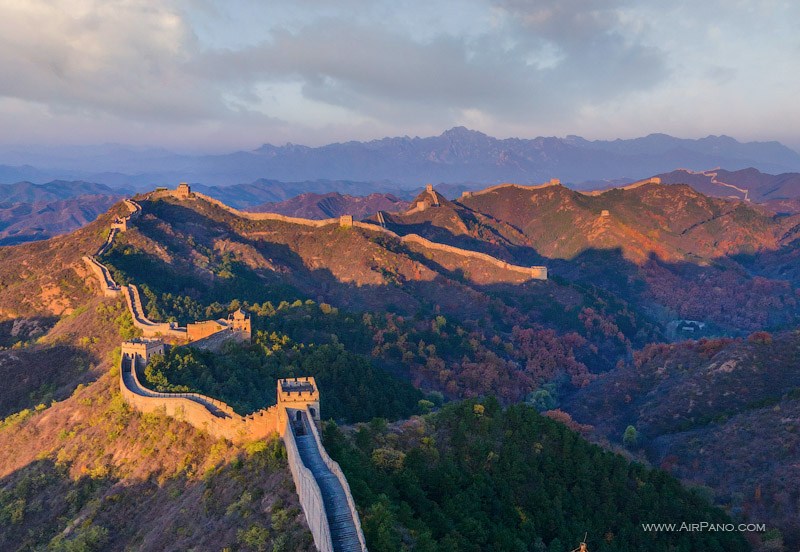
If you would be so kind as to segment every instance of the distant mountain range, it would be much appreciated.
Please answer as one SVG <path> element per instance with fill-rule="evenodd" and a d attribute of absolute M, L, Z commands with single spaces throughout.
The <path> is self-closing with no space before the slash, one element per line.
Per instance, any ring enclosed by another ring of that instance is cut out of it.
<path fill-rule="evenodd" d="M 54 181 L 44 184 L 34 184 L 30 182 L 20 182 L 10 185 L 0 185 L 0 245 L 11 245 L 24 242 L 40 240 L 75 230 L 94 220 L 125 195 L 124 191 L 113 189 L 105 185 L 79 181 L 72 182 L 62 181 Z"/>
<path fill-rule="evenodd" d="M 282 146 L 264 145 L 254 150 L 215 155 L 182 155 L 159 149 L 134 148 L 116 145 L 52 148 L 0 148 L 0 183 L 27 180 L 42 182 L 59 178 L 97 181 L 108 185 L 131 187 L 141 190 L 182 181 L 221 186 L 251 182 L 261 179 L 295 182 L 324 180 L 390 184 L 402 188 L 416 188 L 428 182 L 472 184 L 475 188 L 499 182 L 535 183 L 555 178 L 582 188 L 606 181 L 618 183 L 627 179 L 635 180 L 681 167 L 697 171 L 720 166 L 732 171 L 750 167 L 773 173 L 800 171 L 800 154 L 776 142 L 739 142 L 727 136 L 711 136 L 696 140 L 675 138 L 661 133 L 630 140 L 590 141 L 577 136 L 499 139 L 462 127 L 456 127 L 434 137 L 395 137 L 363 142 L 352 141 L 316 147 L 288 144 Z M 317 193 L 342 190 L 307 190 Z"/>

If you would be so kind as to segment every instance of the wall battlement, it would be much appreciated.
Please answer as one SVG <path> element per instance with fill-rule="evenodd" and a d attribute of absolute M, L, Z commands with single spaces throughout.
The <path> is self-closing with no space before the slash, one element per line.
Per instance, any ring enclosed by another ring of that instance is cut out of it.
<path fill-rule="evenodd" d="M 331 552 L 342 549 L 333 545 L 347 543 L 347 550 L 367 551 L 359 516 L 347 481 L 339 465 L 328 456 L 315 425 L 319 420 L 319 392 L 313 377 L 282 379 L 277 381 L 278 399 L 277 404 L 245 417 L 239 416 L 224 402 L 196 393 L 161 393 L 146 388 L 138 379 L 137 364 L 146 362 L 159 349 L 163 352 L 164 344 L 155 340 L 140 340 L 123 343 L 120 364 L 120 390 L 125 401 L 133 408 L 141 412 L 162 412 L 217 437 L 237 442 L 265 439 L 277 433 L 282 438 L 286 447 L 289 466 L 300 502 L 312 533 L 317 550 Z M 332 475 L 337 483 L 326 485 L 324 491 L 318 482 Z M 322 462 L 314 463 L 305 458 L 316 455 Z M 343 502 L 331 497 L 332 493 L 344 498 Z M 303 440 L 301 449 L 299 439 Z"/>
<path fill-rule="evenodd" d="M 122 289 L 116 284 L 107 268 L 96 260 L 95 258 L 88 256 L 84 256 L 83 260 L 89 269 L 94 273 L 101 285 L 104 296 L 109 297 L 114 297 L 118 296 Z"/>

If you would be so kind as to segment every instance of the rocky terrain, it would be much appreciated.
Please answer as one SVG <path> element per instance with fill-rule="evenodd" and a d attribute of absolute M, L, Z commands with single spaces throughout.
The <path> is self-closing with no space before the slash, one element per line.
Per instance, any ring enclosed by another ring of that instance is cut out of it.
<path fill-rule="evenodd" d="M 750 536 L 755 547 L 798 542 L 793 466 L 800 461 L 794 442 L 798 305 L 796 219 L 736 200 L 711 198 L 681 185 L 646 184 L 597 194 L 578 193 L 555 184 L 536 188 L 505 185 L 450 201 L 433 190 L 420 192 L 409 209 L 352 226 L 244 216 L 201 197 L 141 196 L 142 215 L 100 257 L 119 284 L 134 282 L 141 290 L 144 313 L 152 320 L 185 322 L 217 318 L 240 306 L 255 317 L 253 344 L 212 354 L 176 353 L 157 365 L 161 383 L 218 394 L 246 409 L 260 408 L 278 374 L 311 373 L 332 388 L 337 421 L 346 425 L 385 411 L 363 407 L 380 395 L 352 379 L 354 374 L 405 397 L 381 415 L 402 417 L 477 397 L 496 396 L 485 412 L 523 402 L 604 445 L 667 470 L 743 521 L 766 521 L 777 533 Z M 118 341 L 137 334 L 122 300 L 103 296 L 81 257 L 104 244 L 111 221 L 128 210 L 120 204 L 71 235 L 0 249 L 0 374 L 9 382 L 0 395 L 0 521 L 6 541 L 55 548 L 84 542 L 88 550 L 133 546 L 157 551 L 169 539 L 177 548 L 204 547 L 213 538 L 244 550 L 268 546 L 301 549 L 309 545 L 280 446 L 237 447 L 211 438 L 174 420 L 137 414 L 122 404 L 114 384 Z M 344 464 L 392 474 L 391 486 L 405 477 L 397 458 L 416 458 L 454 440 L 436 453 L 444 458 L 450 447 L 466 447 L 458 421 L 450 419 L 450 430 L 388 433 L 380 420 L 345 431 L 347 443 L 338 441 Z M 477 511 L 449 538 L 440 518 L 409 518 L 403 502 L 422 500 L 367 488 L 383 478 L 353 489 L 376 551 L 390 548 L 400 538 L 466 542 L 471 520 L 490 519 Z M 465 448 L 472 456 L 489 445 L 517 454 L 498 428 Z M 527 278 L 502 263 L 526 267 L 541 263 L 550 269 L 547 281 Z M 549 455 L 573 432 L 547 425 Z M 141 524 L 125 523 L 126 511 L 147 510 Z M 435 502 L 437 490 L 423 481 L 418 487 Z M 488 253 L 495 261 L 459 252 L 458 248 Z M 685 341 L 701 324 L 706 339 Z M 526 528 L 553 541 L 562 531 L 539 532 Z M 431 241 L 405 240 L 413 233 Z"/>

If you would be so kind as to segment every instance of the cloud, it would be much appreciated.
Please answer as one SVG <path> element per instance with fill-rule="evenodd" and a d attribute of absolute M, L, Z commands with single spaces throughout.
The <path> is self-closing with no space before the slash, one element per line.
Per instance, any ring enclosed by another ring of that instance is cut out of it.
<path fill-rule="evenodd" d="M 759 47 L 781 48 L 795 31 L 742 1 L 735 14 L 714 18 L 725 40 L 709 35 L 705 8 L 680 2 L 667 5 L 655 0 L 448 0 L 436 3 L 347 0 L 340 2 L 265 3 L 171 0 L 5 0 L 0 9 L 0 121 L 18 121 L 39 132 L 68 132 L 126 142 L 130 132 L 141 138 L 186 135 L 188 141 L 234 140 L 276 141 L 282 138 L 308 143 L 365 136 L 369 132 L 395 134 L 435 132 L 456 124 L 480 125 L 484 131 L 501 135 L 564 132 L 615 134 L 609 123 L 621 117 L 620 128 L 636 128 L 654 98 L 674 121 L 692 119 L 699 102 L 712 100 L 722 109 L 752 73 L 741 60 L 761 56 L 762 52 L 729 36 L 740 36 L 746 27 L 777 29 L 759 41 Z M 781 74 L 797 73 L 797 56 L 782 56 Z M 759 93 L 782 89 L 777 77 L 761 75 L 750 82 L 777 81 Z M 650 119 L 653 128 L 642 128 L 642 134 L 663 129 Z M 733 133 L 729 126 L 707 131 Z M 797 89 L 797 77 L 788 82 Z"/>
<path fill-rule="evenodd" d="M 564 7 L 560 2 L 524 12 L 522 3 L 504 3 L 491 7 L 501 16 L 478 32 L 456 35 L 448 33 L 421 40 L 397 31 L 397 25 L 375 21 L 366 22 L 334 17 L 316 20 L 293 31 L 278 29 L 266 40 L 246 48 L 211 52 L 194 61 L 193 72 L 211 80 L 249 82 L 289 81 L 302 83 L 304 97 L 391 122 L 438 120 L 452 123 L 460 113 L 477 111 L 501 120 L 534 119 L 574 113 L 586 102 L 599 102 L 651 86 L 667 76 L 661 53 L 653 47 L 645 47 L 614 29 L 621 23 L 612 10 L 592 11 Z"/>
<path fill-rule="evenodd" d="M 5 76 L 0 82 L 0 95 L 48 104 L 55 113 L 65 110 L 91 113 L 102 112 L 140 119 L 154 118 L 181 121 L 205 116 L 213 109 L 214 97 L 198 90 L 181 69 L 181 65 L 191 54 L 193 42 L 191 29 L 187 28 L 179 12 L 162 4 L 140 0 L 109 2 L 101 0 L 18 0 L 4 3 L 0 11 L 0 68 Z"/>
<path fill-rule="evenodd" d="M 554 109 L 571 110 L 579 103 L 620 93 L 632 86 L 647 86 L 660 75 L 658 53 L 628 44 L 608 29 L 617 22 L 610 10 L 579 10 L 577 2 L 542 4 L 528 10 L 525 3 L 508 1 L 494 7 L 507 15 L 501 25 L 487 25 L 482 32 L 433 34 L 426 40 L 413 39 L 396 21 L 354 20 L 343 11 L 295 23 L 292 28 L 270 28 L 268 38 L 250 46 L 229 49 L 200 45 L 188 15 L 175 4 L 141 0 L 109 2 L 102 0 L 31 0 L 6 3 L 0 24 L 0 70 L 11 77 L 0 82 L 0 95 L 44 103 L 54 110 L 101 111 L 121 117 L 189 122 L 222 116 L 233 107 L 238 110 L 258 105 L 256 88 L 270 82 L 300 82 L 304 97 L 384 121 L 426 120 L 436 116 L 444 122 L 469 109 L 503 118 L 517 118 L 522 111 L 530 117 L 545 115 Z M 547 63 L 553 52 L 564 55 L 555 63 Z M 215 6 L 207 4 L 200 9 L 215 14 Z"/>

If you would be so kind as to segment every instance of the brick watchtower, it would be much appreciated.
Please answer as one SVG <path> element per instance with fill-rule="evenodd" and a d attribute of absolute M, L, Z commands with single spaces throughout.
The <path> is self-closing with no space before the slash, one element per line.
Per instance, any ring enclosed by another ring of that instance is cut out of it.
<path fill-rule="evenodd" d="M 183 200 L 191 198 L 191 189 L 188 183 L 183 182 L 178 185 L 176 192 L 176 197 Z"/>

